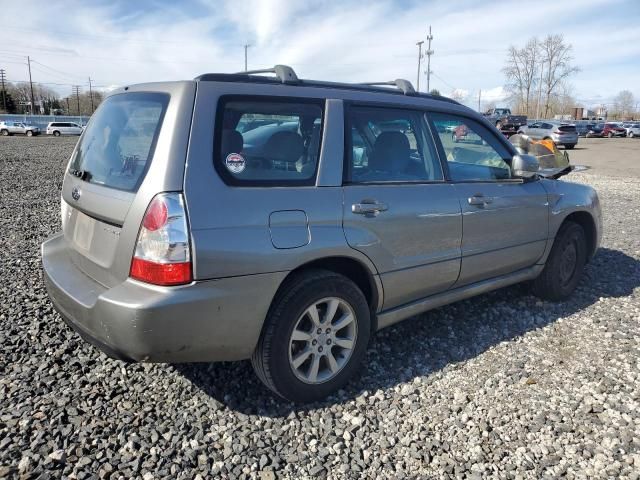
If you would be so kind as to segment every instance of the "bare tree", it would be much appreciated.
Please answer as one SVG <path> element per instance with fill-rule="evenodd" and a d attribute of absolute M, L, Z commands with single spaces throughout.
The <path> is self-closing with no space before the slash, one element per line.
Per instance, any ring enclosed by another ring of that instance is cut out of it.
<path fill-rule="evenodd" d="M 509 47 L 506 63 L 502 70 L 507 78 L 507 89 L 512 95 L 513 102 L 518 108 L 518 110 L 528 115 L 530 114 L 531 102 L 534 89 L 539 68 L 539 59 L 540 55 L 539 42 L 537 38 L 533 36 L 523 48 L 518 48 L 513 45 Z"/>
<path fill-rule="evenodd" d="M 468 93 L 462 90 L 458 89 L 454 89 L 452 93 L 450 94 L 450 98 L 459 102 L 463 102 L 467 97 Z"/>
<path fill-rule="evenodd" d="M 614 112 L 617 118 L 624 119 L 628 116 L 630 117 L 633 116 L 634 106 L 635 100 L 632 92 L 628 90 L 621 90 L 617 95 L 614 100 Z"/>
<path fill-rule="evenodd" d="M 540 48 L 542 55 L 543 81 L 543 86 L 545 93 L 545 109 L 544 114 L 545 118 L 548 116 L 550 108 L 550 102 L 554 93 L 556 93 L 559 86 L 572 75 L 580 71 L 579 68 L 571 64 L 573 58 L 571 54 L 573 45 L 564 43 L 563 35 L 557 34 L 555 35 L 548 35 L 540 44 Z"/>

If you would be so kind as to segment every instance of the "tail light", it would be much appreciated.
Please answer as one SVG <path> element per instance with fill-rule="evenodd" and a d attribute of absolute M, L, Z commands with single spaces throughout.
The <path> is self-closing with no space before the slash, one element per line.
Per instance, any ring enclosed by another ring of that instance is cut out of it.
<path fill-rule="evenodd" d="M 168 286 L 186 284 L 192 281 L 192 266 L 186 213 L 182 194 L 176 193 L 162 193 L 155 196 L 149 205 L 142 221 L 131 265 L 130 276 L 134 279 L 157 285 Z"/>

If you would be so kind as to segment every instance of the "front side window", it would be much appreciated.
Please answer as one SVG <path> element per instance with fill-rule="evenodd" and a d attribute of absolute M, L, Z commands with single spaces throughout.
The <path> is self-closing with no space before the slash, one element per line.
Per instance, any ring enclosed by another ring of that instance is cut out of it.
<path fill-rule="evenodd" d="M 169 99 L 168 94 L 158 93 L 140 93 L 117 94 L 109 97 L 98 107 L 87 129 L 81 139 L 69 169 L 70 173 L 88 182 L 126 191 L 135 192 L 141 183 L 153 155 L 157 138 Z"/>
<path fill-rule="evenodd" d="M 453 181 L 470 181 L 501 180 L 511 178 L 510 162 L 511 154 L 489 131 L 473 120 L 448 114 L 438 113 L 431 113 L 430 117 L 435 126 L 449 169 L 450 176 Z M 441 125 L 453 126 L 452 131 L 444 131 Z"/>
<path fill-rule="evenodd" d="M 443 181 L 443 174 L 432 142 L 429 137 L 424 114 L 417 111 L 390 108 L 353 106 L 349 108 L 346 115 L 347 157 L 346 181 L 350 183 L 409 182 Z"/>
<path fill-rule="evenodd" d="M 323 102 L 314 100 L 310 101 L 293 101 L 272 99 L 224 99 L 220 102 L 214 161 L 216 169 L 227 183 L 239 185 L 313 185 L 319 158 L 322 125 Z"/>

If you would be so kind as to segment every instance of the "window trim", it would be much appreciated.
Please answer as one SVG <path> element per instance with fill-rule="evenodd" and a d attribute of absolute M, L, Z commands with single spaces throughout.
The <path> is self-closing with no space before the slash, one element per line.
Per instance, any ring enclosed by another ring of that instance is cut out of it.
<path fill-rule="evenodd" d="M 213 142 L 212 162 L 215 170 L 225 185 L 235 187 L 307 187 L 316 185 L 320 164 L 325 125 L 326 97 L 303 97 L 245 94 L 228 94 L 218 97 L 216 108 Z M 320 120 L 320 138 L 318 144 L 318 153 L 314 173 L 308 179 L 294 180 L 281 179 L 269 180 L 240 179 L 234 176 L 222 166 L 222 160 L 218 158 L 223 126 L 224 113 L 226 104 L 233 101 L 244 102 L 250 102 L 304 104 L 309 104 L 319 106 L 321 111 Z"/>
<path fill-rule="evenodd" d="M 376 102 L 357 100 L 343 100 L 343 107 L 344 144 L 342 186 L 390 185 L 418 185 L 443 184 L 448 182 L 447 174 L 441 160 L 439 151 L 432 134 L 428 118 L 426 114 L 428 110 L 422 107 L 399 104 L 387 102 Z M 432 141 L 432 146 L 425 145 L 428 149 L 433 149 L 434 162 L 438 163 L 441 170 L 442 178 L 438 180 L 399 180 L 358 182 L 350 181 L 352 165 L 350 159 L 353 151 L 351 129 L 352 131 L 351 111 L 355 108 L 365 108 L 389 110 L 402 110 L 417 113 L 423 120 L 427 131 L 424 132 L 424 136 L 427 142 Z"/>
<path fill-rule="evenodd" d="M 488 183 L 492 184 L 501 183 L 506 183 L 510 184 L 517 183 L 524 183 L 523 178 L 493 179 L 480 179 L 454 180 L 451 176 L 449 165 L 442 141 L 434 136 L 434 141 L 444 169 L 446 178 L 449 183 L 455 184 L 478 183 Z M 431 110 L 427 110 L 426 115 L 427 121 L 433 132 L 437 132 L 432 115 L 434 114 L 449 115 L 453 117 L 457 117 L 476 124 L 482 130 L 495 140 L 495 142 L 503 147 L 509 154 L 514 155 L 511 148 L 507 148 L 507 142 L 500 138 L 485 125 L 480 121 L 471 116 L 456 112 L 452 112 Z M 511 167 L 511 159 L 502 159 Z"/>

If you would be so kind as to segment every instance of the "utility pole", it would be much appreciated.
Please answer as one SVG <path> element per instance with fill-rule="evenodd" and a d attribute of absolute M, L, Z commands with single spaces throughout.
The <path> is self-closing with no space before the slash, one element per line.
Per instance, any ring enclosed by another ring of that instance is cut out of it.
<path fill-rule="evenodd" d="M 540 110 L 542 95 L 542 83 L 543 79 L 544 63 L 542 63 L 541 66 L 539 86 L 538 99 L 536 111 L 536 120 L 540 120 Z"/>
<path fill-rule="evenodd" d="M 248 54 L 248 48 L 252 46 L 249 44 L 245 44 L 244 47 L 244 70 L 245 72 L 248 71 L 248 57 L 247 52 Z"/>
<path fill-rule="evenodd" d="M 481 89 L 479 90 L 478 99 L 478 112 L 481 112 Z"/>
<path fill-rule="evenodd" d="M 66 114 L 69 115 L 70 115 L 70 110 L 69 97 L 66 98 L 67 109 Z"/>
<path fill-rule="evenodd" d="M 91 79 L 89 76 L 89 89 L 90 93 L 91 109 L 91 115 L 93 114 L 94 110 L 94 105 L 92 91 L 92 86 Z"/>
<path fill-rule="evenodd" d="M 72 93 L 76 96 L 77 104 L 77 108 L 78 116 L 80 116 L 80 103 L 79 96 L 80 86 L 75 85 L 75 86 L 72 87 Z"/>
<path fill-rule="evenodd" d="M 6 99 L 5 82 L 6 78 L 5 77 L 5 71 L 4 69 L 0 69 L 0 80 L 2 87 L 2 89 L 3 109 L 5 113 L 8 113 L 6 103 Z"/>
<path fill-rule="evenodd" d="M 34 103 L 34 98 L 33 87 L 31 71 L 30 62 L 30 58 L 31 57 L 27 56 L 28 63 L 29 79 L 30 84 L 31 102 L 31 115 L 33 115 Z"/>
<path fill-rule="evenodd" d="M 421 70 L 422 50 L 422 46 L 424 43 L 424 41 L 420 41 L 415 44 L 419 47 L 418 58 L 418 65 L 417 74 L 416 89 L 419 93 L 420 89 L 420 80 Z"/>
<path fill-rule="evenodd" d="M 433 38 L 433 36 L 431 32 L 431 26 L 429 26 L 429 34 L 427 37 L 428 45 L 426 53 L 427 57 L 427 69 L 425 73 L 427 74 L 427 92 L 430 92 L 430 76 L 432 72 L 431 73 L 430 64 L 430 59 L 434 52 L 431 48 L 431 42 Z"/>

